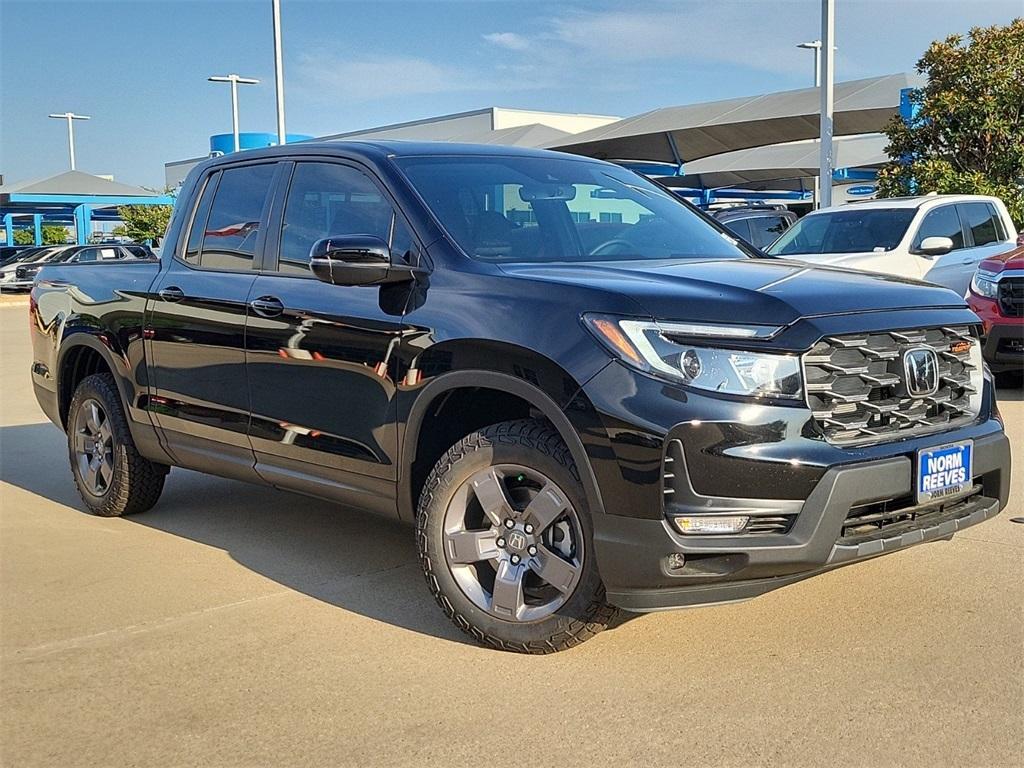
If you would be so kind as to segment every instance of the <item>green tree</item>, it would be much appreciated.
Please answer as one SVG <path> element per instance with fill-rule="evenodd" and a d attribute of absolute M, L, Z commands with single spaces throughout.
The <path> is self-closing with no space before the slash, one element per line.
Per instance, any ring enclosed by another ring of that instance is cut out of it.
<path fill-rule="evenodd" d="M 173 208 L 171 205 L 131 205 L 118 207 L 118 213 L 123 222 L 123 232 L 129 237 L 137 241 L 162 238 L 169 222 Z"/>
<path fill-rule="evenodd" d="M 45 245 L 62 244 L 66 242 L 67 236 L 67 231 L 65 227 L 60 225 L 43 224 L 41 228 L 42 242 Z M 21 228 L 15 230 L 13 235 L 14 243 L 18 245 L 32 245 L 34 242 L 34 233 L 32 228 Z"/>
<path fill-rule="evenodd" d="M 919 110 L 909 123 L 895 116 L 884 130 L 889 140 L 887 151 L 892 161 L 879 171 L 879 194 L 883 197 L 930 192 L 988 194 L 1002 198 L 1019 228 L 1024 224 L 1024 18 L 1017 18 L 1008 25 L 972 28 L 966 38 L 958 34 L 933 43 L 917 63 L 917 71 L 929 77 L 926 85 L 912 92 L 911 101 Z"/>

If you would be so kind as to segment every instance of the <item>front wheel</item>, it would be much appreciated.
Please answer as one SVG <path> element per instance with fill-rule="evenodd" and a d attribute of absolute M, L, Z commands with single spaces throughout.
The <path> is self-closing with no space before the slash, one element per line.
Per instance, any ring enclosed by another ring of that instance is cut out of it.
<path fill-rule="evenodd" d="M 605 628 L 615 613 L 607 603 L 595 563 L 592 524 L 576 467 L 561 437 L 545 423 L 533 420 L 517 420 L 494 425 L 465 436 L 438 461 L 425 485 L 418 509 L 417 534 L 421 561 L 430 589 L 447 615 L 460 628 L 480 642 L 497 648 L 527 653 L 550 653 L 574 646 Z"/>
<path fill-rule="evenodd" d="M 108 517 L 125 515 L 146 511 L 154 505 L 161 494 L 167 467 L 149 461 L 138 453 L 129 430 L 115 381 L 110 374 L 95 374 L 84 378 L 75 391 L 69 408 L 67 433 L 70 462 L 77 490 L 92 514 Z"/>

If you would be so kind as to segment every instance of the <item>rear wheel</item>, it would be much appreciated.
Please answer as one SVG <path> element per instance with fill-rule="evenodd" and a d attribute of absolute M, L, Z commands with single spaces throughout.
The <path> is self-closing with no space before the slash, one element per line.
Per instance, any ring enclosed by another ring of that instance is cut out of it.
<path fill-rule="evenodd" d="M 161 494 L 167 467 L 148 461 L 139 454 L 132 439 L 113 377 L 108 374 L 95 374 L 83 379 L 74 393 L 68 415 L 68 444 L 71 467 L 78 491 L 91 513 L 101 516 L 118 516 L 146 511 L 154 505 Z"/>
<path fill-rule="evenodd" d="M 501 649 L 530 653 L 548 653 L 574 646 L 605 628 L 615 612 L 607 603 L 594 558 L 592 525 L 575 464 L 559 435 L 541 421 L 520 420 L 493 425 L 465 437 L 442 457 L 429 477 L 420 500 L 417 529 L 421 560 L 430 589 L 452 622 L 480 642 Z"/>

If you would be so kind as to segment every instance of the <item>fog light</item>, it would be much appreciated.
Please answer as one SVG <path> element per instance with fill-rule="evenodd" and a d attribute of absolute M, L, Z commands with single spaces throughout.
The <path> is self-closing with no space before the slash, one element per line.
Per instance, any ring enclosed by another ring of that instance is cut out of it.
<path fill-rule="evenodd" d="M 680 553 L 670 553 L 666 559 L 666 565 L 669 572 L 676 572 L 684 570 L 686 565 L 686 560 L 684 555 Z"/>
<path fill-rule="evenodd" d="M 720 534 L 737 533 L 745 528 L 749 520 L 749 516 L 688 516 L 684 517 L 675 517 L 673 521 L 682 534 Z"/>

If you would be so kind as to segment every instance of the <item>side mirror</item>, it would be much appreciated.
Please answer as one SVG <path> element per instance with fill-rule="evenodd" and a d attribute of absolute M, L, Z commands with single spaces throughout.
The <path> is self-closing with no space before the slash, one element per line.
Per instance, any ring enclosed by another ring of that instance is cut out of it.
<path fill-rule="evenodd" d="M 406 264 L 393 262 L 388 244 L 381 238 L 369 235 L 344 235 L 319 240 L 313 246 L 310 253 L 310 269 L 318 279 L 327 283 L 350 286 L 383 284 L 411 279 L 414 271 Z"/>
<path fill-rule="evenodd" d="M 933 236 L 924 238 L 918 249 L 921 254 L 929 257 L 943 255 L 952 251 L 954 246 L 952 239 L 948 237 Z"/>

